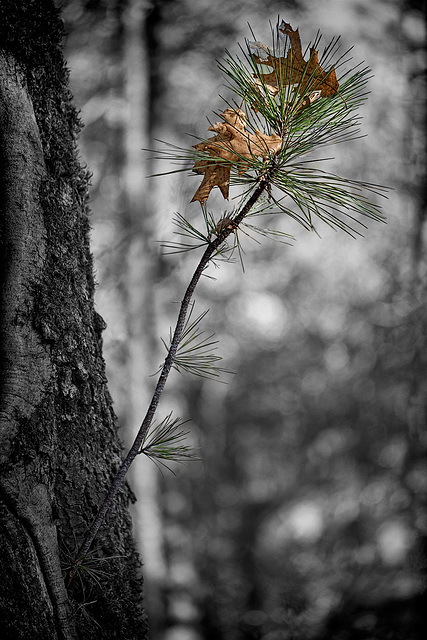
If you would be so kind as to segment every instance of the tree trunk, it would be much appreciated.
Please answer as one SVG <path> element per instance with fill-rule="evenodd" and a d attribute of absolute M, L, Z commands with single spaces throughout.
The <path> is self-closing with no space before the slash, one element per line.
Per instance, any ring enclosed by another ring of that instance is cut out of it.
<path fill-rule="evenodd" d="M 120 462 L 121 450 L 105 377 L 101 335 L 104 323 L 93 307 L 94 282 L 89 243 L 89 225 L 87 201 L 88 175 L 78 163 L 75 141 L 80 126 L 72 104 L 60 46 L 62 25 L 52 0 L 33 0 L 23 3 L 1 1 L 0 40 L 0 68 L 1 218 L 0 417 L 0 559 L 3 569 L 0 591 L 0 614 L 3 638 L 24 639 L 112 638 L 144 639 L 147 627 L 141 601 L 141 577 L 127 508 L 131 494 L 128 488 L 121 492 L 91 551 L 67 594 L 63 578 Z"/>
<path fill-rule="evenodd" d="M 124 280 L 125 296 L 125 308 L 127 323 L 126 366 L 128 377 L 127 409 L 125 419 L 131 446 L 141 419 L 147 410 L 154 388 L 154 378 L 148 377 L 155 372 L 164 355 L 158 348 L 160 341 L 156 331 L 156 284 L 159 261 L 157 254 L 156 213 L 154 191 L 156 187 L 154 180 L 145 178 L 153 172 L 152 162 L 142 150 L 154 147 L 150 133 L 150 110 L 151 86 L 150 75 L 153 52 L 148 50 L 143 34 L 154 26 L 150 19 L 150 1 L 130 0 L 124 13 L 123 38 L 125 67 L 124 86 L 127 106 L 129 110 L 124 137 L 123 181 L 126 186 L 124 204 L 127 215 L 122 217 L 133 231 L 124 247 L 126 254 L 123 261 L 126 271 Z M 166 570 L 163 548 L 163 526 L 159 504 L 159 470 L 150 460 L 147 464 L 135 464 L 130 471 L 130 478 L 138 496 L 138 500 L 133 509 L 133 517 L 136 524 L 137 541 L 144 554 L 144 578 L 147 589 L 146 606 L 150 616 L 153 634 L 159 631 L 157 622 L 165 618 L 163 591 Z"/>

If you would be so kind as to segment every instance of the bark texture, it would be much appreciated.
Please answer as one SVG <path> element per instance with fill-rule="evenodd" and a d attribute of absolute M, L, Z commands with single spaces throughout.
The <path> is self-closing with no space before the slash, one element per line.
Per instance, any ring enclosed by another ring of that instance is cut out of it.
<path fill-rule="evenodd" d="M 141 579 L 127 507 L 132 494 L 128 488 L 122 491 L 78 577 L 67 594 L 63 579 L 85 532 L 99 506 L 112 477 L 120 463 L 121 449 L 117 435 L 117 425 L 105 379 L 101 334 L 105 324 L 95 310 L 93 266 L 89 248 L 89 224 L 87 204 L 88 175 L 79 163 L 75 141 L 80 127 L 68 88 L 68 78 L 61 53 L 62 23 L 51 0 L 21 2 L 1 1 L 0 33 L 1 216 L 0 425 L 0 560 L 4 569 L 0 589 L 0 617 L 2 621 L 2 637 L 43 639 L 100 638 L 145 638 L 146 624 L 141 602 Z"/>

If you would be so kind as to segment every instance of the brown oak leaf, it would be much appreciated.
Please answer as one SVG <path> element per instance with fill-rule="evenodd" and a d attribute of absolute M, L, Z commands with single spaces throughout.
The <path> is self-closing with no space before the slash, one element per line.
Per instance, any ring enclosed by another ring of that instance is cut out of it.
<path fill-rule="evenodd" d="M 191 202 L 198 201 L 203 205 L 208 198 L 213 187 L 218 186 L 225 199 L 228 199 L 231 168 L 236 165 L 240 175 L 250 168 L 253 157 L 261 157 L 265 160 L 281 148 L 283 138 L 274 134 L 269 136 L 257 130 L 254 135 L 246 131 L 246 116 L 241 109 L 228 108 L 221 115 L 223 122 L 214 123 L 208 130 L 216 133 L 216 135 L 193 146 L 197 150 L 210 155 L 212 160 L 207 158 L 196 161 L 192 171 L 205 175 Z"/>
<path fill-rule="evenodd" d="M 307 63 L 303 57 L 300 35 L 298 29 L 293 30 L 291 25 L 282 21 L 279 30 L 289 38 L 290 47 L 286 57 L 277 57 L 271 54 L 268 47 L 259 43 L 252 43 L 252 48 L 258 52 L 253 55 L 255 63 L 270 66 L 275 70 L 270 73 L 260 74 L 258 83 L 263 82 L 271 95 L 276 95 L 279 91 L 279 83 L 283 86 L 299 84 L 298 92 L 303 95 L 308 87 L 311 92 L 320 92 L 321 97 L 329 97 L 338 92 L 339 85 L 334 66 L 328 71 L 324 71 L 319 64 L 318 53 L 313 46 L 310 50 L 310 58 Z"/>

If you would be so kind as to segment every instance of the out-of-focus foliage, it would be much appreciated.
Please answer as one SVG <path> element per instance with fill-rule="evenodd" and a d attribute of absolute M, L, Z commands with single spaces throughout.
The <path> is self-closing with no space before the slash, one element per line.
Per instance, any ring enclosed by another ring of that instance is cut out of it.
<path fill-rule="evenodd" d="M 403 602 L 422 592 L 423 578 L 414 556 L 417 545 L 421 545 L 426 523 L 425 498 L 427 475 L 424 463 L 424 419 L 425 315 L 424 310 L 390 290 L 383 292 L 381 302 L 355 295 L 350 302 L 342 274 L 338 277 L 333 290 L 324 290 L 323 275 L 314 264 L 291 266 L 285 284 L 276 284 L 267 291 L 265 285 L 230 297 L 227 306 L 228 319 L 238 317 L 238 310 L 264 307 L 267 315 L 250 324 L 237 320 L 240 349 L 245 353 L 221 414 L 205 414 L 206 390 L 191 400 L 200 405 L 201 444 L 214 471 L 208 482 L 197 486 L 193 516 L 196 527 L 208 492 L 214 492 L 214 522 L 206 532 L 199 563 L 206 568 L 203 583 L 215 583 L 219 591 L 229 594 L 221 608 L 221 621 L 237 615 L 235 603 L 240 600 L 241 623 L 250 609 L 253 637 L 268 637 L 269 632 L 282 630 L 288 619 L 294 626 L 294 637 L 310 638 L 331 612 L 359 605 L 364 616 L 369 610 L 368 632 L 373 633 L 378 619 L 376 608 L 394 601 Z M 400 630 L 396 621 L 392 636 L 377 635 L 373 637 L 418 638 L 411 618 L 422 615 L 409 604 Z M 237 584 L 229 579 L 230 555 L 235 563 Z M 260 351 L 252 346 L 264 342 Z M 205 440 L 213 441 L 211 452 Z M 239 626 L 236 616 L 231 626 Z M 243 598 L 242 585 L 248 590 Z"/>
<path fill-rule="evenodd" d="M 183 144 L 193 144 L 184 134 L 202 135 L 206 128 L 205 114 L 226 90 L 212 61 L 248 36 L 247 21 L 261 42 L 269 39 L 268 17 L 275 24 L 277 15 L 315 37 L 318 26 L 326 41 L 341 33 L 344 50 L 354 43 L 356 60 L 364 58 L 373 71 L 362 128 L 368 137 L 340 148 L 330 168 L 353 178 L 387 184 L 395 188 L 385 209 L 389 225 L 371 228 L 360 241 L 319 228 L 321 239 L 283 220 L 282 230 L 298 237 L 293 248 L 267 242 L 259 247 L 243 236 L 246 274 L 236 265 L 223 265 L 204 282 L 198 296 L 197 314 L 210 307 L 208 333 L 215 331 L 226 366 L 237 373 L 227 385 L 175 376 L 168 400 L 175 413 L 192 419 L 192 437 L 204 461 L 177 468 L 178 477 L 162 477 L 160 498 L 167 579 L 163 588 L 166 617 L 154 621 L 158 640 L 312 639 L 321 640 L 417 640 L 422 637 L 425 562 L 427 473 L 424 459 L 426 444 L 426 396 L 425 187 L 421 186 L 425 171 L 425 26 L 421 3 L 404 1 L 326 0 L 293 3 L 249 1 L 158 0 L 148 4 L 148 28 L 145 36 L 151 57 L 151 120 L 153 136 Z M 116 398 L 119 416 L 127 400 L 121 380 L 126 336 L 116 301 L 122 275 L 117 217 L 121 215 L 121 148 L 127 113 L 121 83 L 120 13 L 127 2 L 65 2 L 72 84 L 86 125 L 82 138 L 82 153 L 94 174 L 93 207 L 94 244 L 100 283 L 99 306 L 110 327 L 105 334 L 105 354 L 109 363 L 111 389 L 124 395 Z M 175 210 L 190 217 L 200 215 L 199 203 L 188 205 L 198 177 L 175 177 L 151 184 L 158 204 L 156 240 L 170 240 Z M 185 255 L 167 257 L 164 279 L 157 283 L 152 299 L 161 316 L 158 335 L 166 335 L 192 266 Z"/>

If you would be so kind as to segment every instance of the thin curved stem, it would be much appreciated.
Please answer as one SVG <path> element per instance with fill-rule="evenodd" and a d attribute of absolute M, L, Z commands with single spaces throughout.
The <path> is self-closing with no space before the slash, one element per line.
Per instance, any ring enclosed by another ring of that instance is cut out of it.
<path fill-rule="evenodd" d="M 193 275 L 182 300 L 173 338 L 147 412 L 134 441 L 119 470 L 113 480 L 97 515 L 87 533 L 74 562 L 68 574 L 67 584 L 68 588 L 85 556 L 88 552 L 111 506 L 118 491 L 123 484 L 127 473 L 132 463 L 139 452 L 145 436 L 152 422 L 175 358 L 184 327 L 190 304 L 196 287 L 206 267 L 218 248 L 242 221 L 256 203 L 269 184 L 269 179 L 275 162 L 271 168 L 259 181 L 258 185 L 242 209 L 233 220 L 233 227 L 224 229 L 207 247 Z"/>

